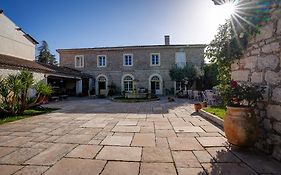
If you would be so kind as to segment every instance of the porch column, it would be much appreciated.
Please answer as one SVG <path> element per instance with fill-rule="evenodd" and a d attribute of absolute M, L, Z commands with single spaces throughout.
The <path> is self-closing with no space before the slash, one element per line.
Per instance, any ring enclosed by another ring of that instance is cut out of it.
<path fill-rule="evenodd" d="M 82 79 L 78 80 L 76 82 L 76 95 L 78 95 L 82 93 Z"/>

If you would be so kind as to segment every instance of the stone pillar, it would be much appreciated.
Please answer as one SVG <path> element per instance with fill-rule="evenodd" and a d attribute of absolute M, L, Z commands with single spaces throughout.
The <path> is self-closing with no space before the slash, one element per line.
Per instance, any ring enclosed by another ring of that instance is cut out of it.
<path fill-rule="evenodd" d="M 76 95 L 78 95 L 82 93 L 82 79 L 78 80 L 76 82 Z"/>
<path fill-rule="evenodd" d="M 89 90 L 91 91 L 93 89 L 94 83 L 93 79 L 91 78 L 89 78 Z"/>

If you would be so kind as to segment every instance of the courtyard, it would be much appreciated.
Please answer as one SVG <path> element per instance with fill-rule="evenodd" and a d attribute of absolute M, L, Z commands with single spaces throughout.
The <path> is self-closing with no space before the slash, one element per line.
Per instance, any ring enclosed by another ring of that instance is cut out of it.
<path fill-rule="evenodd" d="M 223 130 L 203 118 L 198 114 L 194 112 L 193 105 L 185 99 L 178 99 L 174 102 L 168 102 L 165 97 L 159 101 L 140 103 L 118 103 L 105 99 L 80 99 L 51 103 L 44 106 L 61 108 L 54 112 L 28 118 L 14 122 L 0 125 L 0 175 L 18 174 L 72 175 L 96 174 L 107 175 L 111 174 L 122 175 L 192 175 L 215 174 L 239 175 L 264 174 L 281 174 L 281 163 L 253 150 L 241 150 L 228 146 Z"/>

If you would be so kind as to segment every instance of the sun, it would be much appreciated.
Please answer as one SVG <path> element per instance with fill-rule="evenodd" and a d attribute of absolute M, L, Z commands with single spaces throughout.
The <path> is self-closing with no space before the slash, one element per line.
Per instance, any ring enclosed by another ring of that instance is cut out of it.
<path fill-rule="evenodd" d="M 221 12 L 220 11 L 221 15 L 222 15 L 226 18 L 224 19 L 228 19 L 232 17 L 231 16 L 235 15 L 236 11 L 236 7 L 237 8 L 235 3 L 233 2 L 224 2 L 226 3 L 222 4 L 220 8 Z"/>

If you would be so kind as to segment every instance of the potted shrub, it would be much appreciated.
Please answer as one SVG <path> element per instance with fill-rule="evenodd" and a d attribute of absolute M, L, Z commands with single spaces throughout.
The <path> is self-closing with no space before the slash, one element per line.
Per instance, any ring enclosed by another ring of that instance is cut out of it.
<path fill-rule="evenodd" d="M 262 94 L 258 87 L 254 86 L 250 84 L 239 84 L 235 81 L 232 80 L 230 84 L 225 87 L 221 94 L 224 100 L 227 105 L 227 110 L 226 115 L 224 119 L 224 130 L 229 143 L 241 147 L 248 147 L 253 145 L 257 139 L 259 131 L 258 130 L 258 125 L 256 117 L 254 112 L 254 108 L 256 105 L 257 101 L 262 99 Z"/>

